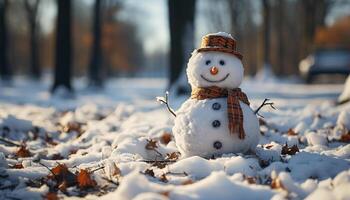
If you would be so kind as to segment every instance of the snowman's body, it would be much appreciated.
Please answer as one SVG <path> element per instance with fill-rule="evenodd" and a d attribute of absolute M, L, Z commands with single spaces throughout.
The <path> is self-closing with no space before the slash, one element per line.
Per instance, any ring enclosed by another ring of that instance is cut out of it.
<path fill-rule="evenodd" d="M 260 133 L 258 119 L 247 103 L 240 102 L 240 106 L 243 114 L 243 126 L 245 133 L 245 139 L 239 139 L 237 133 L 230 133 L 228 126 L 227 98 L 216 98 L 200 100 L 191 98 L 184 102 L 176 114 L 175 124 L 173 128 L 173 132 L 176 144 L 183 157 L 193 156 L 196 155 L 204 157 L 212 157 L 210 156 L 226 153 L 243 153 L 249 150 L 254 150 L 259 140 Z M 244 69 L 241 60 L 237 57 L 229 53 L 213 51 L 203 52 L 194 51 L 189 61 L 187 69 L 187 74 L 189 82 L 192 88 L 202 88 L 214 86 L 227 89 L 231 89 L 238 88 L 242 82 Z M 232 36 L 219 33 L 220 36 L 231 37 L 233 40 Z"/>
<path fill-rule="evenodd" d="M 202 100 L 190 99 L 186 101 L 176 113 L 175 126 L 173 127 L 173 131 L 177 146 L 182 154 L 187 157 L 196 155 L 204 157 L 210 157 L 213 155 L 217 155 L 227 153 L 243 153 L 249 150 L 254 150 L 259 140 L 259 131 L 258 120 L 256 116 L 249 106 L 242 102 L 240 102 L 244 117 L 243 127 L 244 126 L 246 136 L 244 140 L 239 139 L 237 134 L 229 134 L 227 114 L 226 98 L 218 98 L 216 99 L 210 99 Z M 219 150 L 213 146 L 215 142 L 221 142 L 222 146 Z"/>

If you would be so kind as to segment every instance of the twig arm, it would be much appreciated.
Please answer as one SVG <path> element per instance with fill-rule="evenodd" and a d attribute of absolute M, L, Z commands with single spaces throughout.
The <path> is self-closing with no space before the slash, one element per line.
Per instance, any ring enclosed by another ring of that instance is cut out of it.
<path fill-rule="evenodd" d="M 269 99 L 264 99 L 263 103 L 254 111 L 255 114 L 261 116 L 258 112 L 265 106 L 269 106 L 275 110 L 277 109 L 274 107 L 274 103 L 272 102 L 268 102 L 271 100 Z"/>
<path fill-rule="evenodd" d="M 164 99 L 163 97 L 157 97 L 157 101 L 162 102 L 160 103 L 165 104 L 169 112 L 175 117 L 176 117 L 176 115 L 173 109 L 169 106 L 169 102 L 168 97 L 169 93 L 170 92 L 166 91 Z"/>

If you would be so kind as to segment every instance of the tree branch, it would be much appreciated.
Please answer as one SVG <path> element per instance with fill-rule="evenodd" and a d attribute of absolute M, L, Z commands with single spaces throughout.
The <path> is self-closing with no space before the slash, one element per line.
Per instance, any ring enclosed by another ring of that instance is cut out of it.
<path fill-rule="evenodd" d="M 274 103 L 272 102 L 267 102 L 271 100 L 269 99 L 264 99 L 263 103 L 257 108 L 258 109 L 254 111 L 255 114 L 262 117 L 258 112 L 263 108 L 263 107 L 268 105 L 269 106 L 275 110 L 277 109 L 274 107 Z"/>
<path fill-rule="evenodd" d="M 176 117 L 176 115 L 173 109 L 171 107 L 170 109 L 168 97 L 169 93 L 170 92 L 166 91 L 165 96 L 164 98 L 160 97 L 157 97 L 157 101 L 161 102 L 161 103 L 166 105 L 169 112 L 175 117 Z"/>
<path fill-rule="evenodd" d="M 7 140 L 3 138 L 0 138 L 1 143 L 2 142 L 10 145 L 13 146 L 21 147 L 22 146 L 11 141 Z"/>

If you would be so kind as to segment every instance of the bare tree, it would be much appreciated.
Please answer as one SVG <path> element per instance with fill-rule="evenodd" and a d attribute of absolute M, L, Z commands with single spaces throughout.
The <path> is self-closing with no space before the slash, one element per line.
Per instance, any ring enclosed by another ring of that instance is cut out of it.
<path fill-rule="evenodd" d="M 103 83 L 103 78 L 101 66 L 102 60 L 101 39 L 101 22 L 102 24 L 101 15 L 101 6 L 102 0 L 95 0 L 95 3 L 93 11 L 94 12 L 93 23 L 93 29 L 92 27 L 93 35 L 93 44 L 91 53 L 90 57 L 89 74 L 89 85 L 95 87 L 102 87 Z"/>
<path fill-rule="evenodd" d="M 301 0 L 299 1 L 301 8 L 301 12 L 302 16 L 301 20 L 302 28 L 303 32 L 302 33 L 303 38 L 302 39 L 303 45 L 301 50 L 302 56 L 303 57 L 312 50 L 312 46 L 314 37 L 316 30 L 316 28 L 320 26 L 324 26 L 325 22 L 325 18 L 331 7 L 331 5 L 335 3 L 335 1 L 333 0 Z"/>
<path fill-rule="evenodd" d="M 264 63 L 264 67 L 270 67 L 270 9 L 269 0 L 262 0 L 263 12 L 263 47 Z"/>
<path fill-rule="evenodd" d="M 71 0 L 57 0 L 58 8 L 58 12 L 56 28 L 56 41 L 55 64 L 55 71 L 54 82 L 51 92 L 52 90 L 53 94 L 58 87 L 63 87 L 72 92 L 73 90 L 71 83 L 71 51 L 72 47 L 71 42 Z"/>
<path fill-rule="evenodd" d="M 30 72 L 32 77 L 38 80 L 41 76 L 41 69 L 39 55 L 39 28 L 40 30 L 38 19 L 39 18 L 38 13 L 39 8 L 40 0 L 25 0 L 25 8 L 26 10 L 29 27 L 30 37 Z"/>
<path fill-rule="evenodd" d="M 8 1 L 6 0 L 0 0 L 0 75 L 2 79 L 6 81 L 10 81 L 11 79 L 11 70 L 9 66 L 8 57 L 8 39 L 7 34 L 8 36 L 6 21 L 6 10 L 8 6 Z"/>
<path fill-rule="evenodd" d="M 195 0 L 168 0 L 169 17 L 170 33 L 170 60 L 169 79 L 169 83 L 168 88 L 172 87 L 175 83 L 177 81 L 181 79 L 182 80 L 181 74 L 185 74 L 184 73 L 185 66 L 190 56 L 190 52 L 193 50 L 194 46 L 193 39 L 194 41 L 194 24 L 195 4 Z M 187 93 L 187 89 L 183 86 L 176 88 L 176 94 L 182 94 Z"/>
<path fill-rule="evenodd" d="M 278 16 L 277 20 L 278 32 L 278 67 L 279 71 L 278 72 L 279 74 L 283 74 L 284 72 L 284 48 L 285 48 L 283 36 L 284 26 L 284 21 L 283 23 L 284 15 L 284 0 L 278 0 Z"/>

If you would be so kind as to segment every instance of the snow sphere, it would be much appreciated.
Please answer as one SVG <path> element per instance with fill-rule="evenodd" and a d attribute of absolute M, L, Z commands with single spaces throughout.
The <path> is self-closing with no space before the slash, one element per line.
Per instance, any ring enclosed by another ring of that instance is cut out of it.
<path fill-rule="evenodd" d="M 202 100 L 192 99 L 187 99 L 176 113 L 175 124 L 173 128 L 173 132 L 177 146 L 183 157 L 196 156 L 209 157 L 226 153 L 243 153 L 252 150 L 254 151 L 258 143 L 260 134 L 258 120 L 255 114 L 247 104 L 239 102 L 243 113 L 243 127 L 245 131 L 245 137 L 243 140 L 238 138 L 238 133 L 230 134 L 228 127 L 227 98 L 215 98 Z M 232 54 L 214 51 L 204 52 L 199 52 L 195 51 L 189 61 L 187 69 L 187 74 L 189 82 L 192 88 L 203 87 L 217 86 L 221 88 L 231 89 L 238 88 L 242 82 L 244 70 L 241 60 Z"/>

